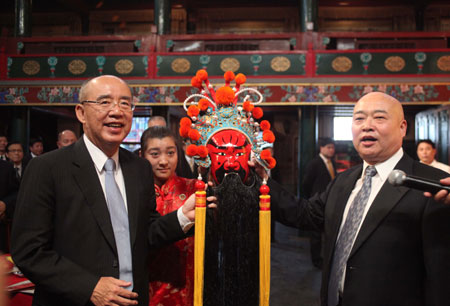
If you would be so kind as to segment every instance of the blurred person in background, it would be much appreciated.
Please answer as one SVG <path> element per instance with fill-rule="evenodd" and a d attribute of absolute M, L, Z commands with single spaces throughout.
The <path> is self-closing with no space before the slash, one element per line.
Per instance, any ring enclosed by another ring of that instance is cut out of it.
<path fill-rule="evenodd" d="M 423 139 L 425 140 L 420 140 L 417 145 L 417 155 L 420 161 L 421 162 L 444 171 L 448 173 L 450 173 L 450 166 L 440 162 L 436 161 L 435 157 L 436 153 L 436 148 L 435 143 L 428 139 Z"/>
<path fill-rule="evenodd" d="M 58 134 L 57 147 L 60 148 L 68 146 L 77 141 L 77 137 L 73 131 L 71 130 L 63 130 Z"/>

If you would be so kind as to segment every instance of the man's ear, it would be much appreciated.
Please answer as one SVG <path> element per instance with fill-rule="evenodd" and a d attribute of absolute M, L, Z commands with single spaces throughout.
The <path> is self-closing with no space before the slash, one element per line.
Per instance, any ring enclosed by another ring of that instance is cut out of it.
<path fill-rule="evenodd" d="M 83 124 L 85 124 L 86 121 L 85 114 L 84 106 L 81 104 L 77 104 L 75 108 L 76 115 L 78 120 Z"/>
<path fill-rule="evenodd" d="M 402 120 L 400 128 L 402 132 L 402 137 L 405 137 L 407 132 L 407 122 L 406 120 Z"/>

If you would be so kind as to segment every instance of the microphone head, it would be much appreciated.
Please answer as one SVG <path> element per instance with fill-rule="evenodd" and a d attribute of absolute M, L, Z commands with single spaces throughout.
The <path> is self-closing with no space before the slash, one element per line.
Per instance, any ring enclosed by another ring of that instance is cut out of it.
<path fill-rule="evenodd" d="M 400 170 L 393 170 L 390 174 L 388 178 L 389 183 L 394 186 L 401 186 L 405 182 L 406 176 L 405 172 L 404 172 Z"/>

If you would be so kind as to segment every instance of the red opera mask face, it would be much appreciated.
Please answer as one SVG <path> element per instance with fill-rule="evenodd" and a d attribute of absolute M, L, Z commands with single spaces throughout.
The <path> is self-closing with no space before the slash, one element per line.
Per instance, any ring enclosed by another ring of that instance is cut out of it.
<path fill-rule="evenodd" d="M 211 161 L 211 172 L 216 183 L 220 185 L 226 173 L 234 172 L 240 175 L 243 182 L 246 182 L 249 172 L 248 162 L 251 150 L 251 146 L 245 135 L 240 132 L 233 130 L 223 130 L 213 135 L 207 145 L 208 150 Z"/>

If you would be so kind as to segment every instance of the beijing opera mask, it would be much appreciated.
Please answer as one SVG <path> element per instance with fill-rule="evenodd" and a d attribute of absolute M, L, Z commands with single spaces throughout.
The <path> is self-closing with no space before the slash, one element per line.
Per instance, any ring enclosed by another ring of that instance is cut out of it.
<path fill-rule="evenodd" d="M 211 173 L 216 184 L 220 184 L 226 174 L 233 172 L 239 174 L 243 183 L 248 179 L 249 170 L 248 161 L 250 156 L 251 146 L 246 137 L 241 133 L 234 130 L 223 130 L 213 135 L 207 145 L 207 147 L 211 161 Z"/>
<path fill-rule="evenodd" d="M 243 74 L 234 75 L 230 70 L 224 74 L 225 85 L 215 90 L 209 82 L 206 70 L 199 70 L 196 75 L 191 81 L 191 85 L 199 89 L 200 93 L 190 95 L 183 103 L 188 116 L 181 119 L 179 132 L 187 145 L 186 154 L 194 159 L 195 164 L 204 168 L 210 168 L 215 184 L 220 184 L 227 173 L 238 173 L 244 183 L 249 175 L 248 162 L 252 151 L 257 162 L 267 169 L 273 168 L 276 163 L 269 150 L 263 149 L 266 144 L 274 142 L 275 137 L 270 128 L 270 123 L 266 120 L 258 121 L 263 115 L 262 109 L 254 106 L 262 102 L 263 98 L 260 92 L 253 88 L 240 88 L 247 79 Z M 242 93 L 246 94 L 241 106 L 237 106 L 238 98 Z M 234 80 L 237 85 L 232 88 L 229 83 Z M 251 103 L 248 98 L 255 99 L 257 97 L 258 101 Z M 198 97 L 199 101 L 191 101 Z M 204 82 L 206 88 L 202 87 Z M 258 137 L 261 133 L 263 137 Z"/>

